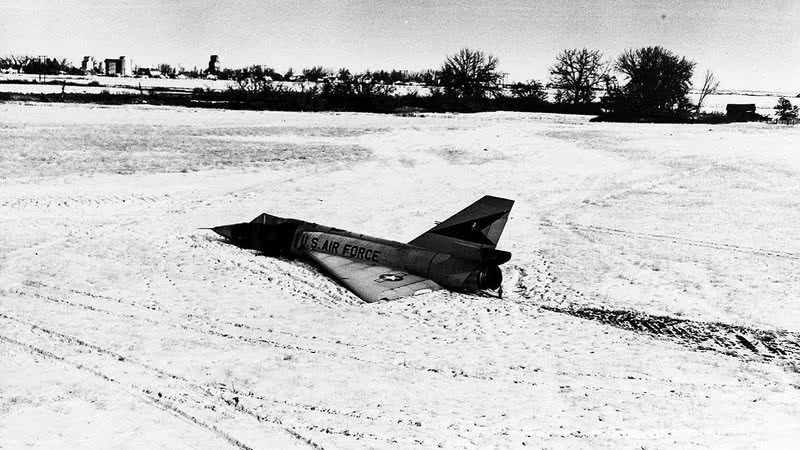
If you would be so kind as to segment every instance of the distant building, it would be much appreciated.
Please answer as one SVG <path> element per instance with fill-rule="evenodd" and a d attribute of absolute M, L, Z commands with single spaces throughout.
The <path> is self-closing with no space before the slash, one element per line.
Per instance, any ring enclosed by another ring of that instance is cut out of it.
<path fill-rule="evenodd" d="M 104 59 L 104 71 L 105 75 L 110 76 L 123 76 L 127 77 L 132 75 L 130 62 L 125 56 L 121 56 L 116 59 Z"/>
<path fill-rule="evenodd" d="M 109 76 L 113 76 L 117 75 L 118 71 L 118 59 L 105 59 L 103 63 L 104 67 L 104 71 L 105 75 Z"/>
<path fill-rule="evenodd" d="M 94 57 L 90 56 L 84 56 L 81 65 L 81 69 L 83 73 L 87 75 L 92 73 L 94 71 L 95 67 L 95 62 Z"/>
<path fill-rule="evenodd" d="M 758 119 L 758 115 L 756 112 L 756 104 L 727 104 L 726 109 L 726 114 L 729 120 L 736 122 L 740 122 L 756 120 Z"/>
<path fill-rule="evenodd" d="M 220 65 L 219 56 L 217 55 L 210 55 L 210 59 L 208 65 L 208 74 L 218 74 L 220 71 Z"/>
<path fill-rule="evenodd" d="M 131 66 L 128 60 L 127 60 L 125 56 L 120 56 L 119 60 L 120 72 L 122 76 L 131 76 Z"/>
<path fill-rule="evenodd" d="M 136 76 L 139 77 L 160 78 L 164 78 L 164 76 L 160 70 L 156 68 L 138 68 L 136 72 Z"/>

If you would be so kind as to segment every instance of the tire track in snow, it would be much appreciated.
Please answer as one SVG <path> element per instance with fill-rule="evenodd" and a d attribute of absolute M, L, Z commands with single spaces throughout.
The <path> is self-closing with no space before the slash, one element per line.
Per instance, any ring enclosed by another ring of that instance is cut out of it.
<path fill-rule="evenodd" d="M 370 350 L 401 354 L 406 353 L 401 351 L 370 346 L 365 344 L 358 344 L 347 342 L 341 339 L 329 339 L 322 337 L 312 336 L 271 328 L 266 329 L 261 327 L 246 324 L 242 322 L 226 320 L 211 316 L 203 316 L 192 313 L 176 313 L 156 304 L 151 304 L 123 298 L 95 293 L 73 288 L 63 288 L 36 281 L 27 281 L 25 285 L 34 288 L 45 288 L 57 291 L 66 292 L 100 301 L 112 302 L 127 306 L 161 313 L 163 317 L 169 316 L 174 322 L 183 318 L 191 320 L 195 320 L 212 322 L 220 326 L 226 326 L 246 330 L 253 333 L 266 334 L 280 334 L 296 339 L 315 343 L 324 342 L 329 344 L 353 348 L 362 348 Z M 29 295 L 23 291 L 15 291 L 20 295 Z M 127 317 L 135 317 L 131 315 Z"/>
<path fill-rule="evenodd" d="M 674 236 L 630 231 L 613 228 L 590 225 L 588 226 L 570 222 L 559 224 L 545 220 L 541 222 L 541 225 L 549 227 L 557 227 L 562 226 L 576 231 L 583 232 L 597 233 L 620 236 L 628 238 L 651 240 L 719 250 L 725 250 L 761 256 L 775 257 L 793 260 L 800 261 L 800 253 L 789 252 L 787 251 L 745 246 L 728 243 L 705 240 L 697 240 Z"/>
<path fill-rule="evenodd" d="M 253 403 L 246 408 L 253 411 L 272 410 L 276 407 L 288 407 L 306 414 L 324 415 L 346 420 L 350 418 L 354 418 L 369 424 L 378 423 L 395 426 L 404 420 L 388 417 L 374 417 L 354 411 L 343 411 L 321 405 L 317 405 L 270 398 L 251 391 L 244 391 L 222 383 L 215 383 L 214 387 L 227 394 L 228 403 L 245 409 L 245 403 Z M 369 439 L 383 444 L 390 443 L 401 443 L 405 445 L 422 445 L 410 437 L 404 438 L 388 435 L 380 435 L 365 431 L 358 431 L 358 425 L 351 427 L 346 425 L 330 426 L 313 423 L 304 425 L 307 430 L 328 435 L 336 435 L 356 440 Z M 405 428 L 422 427 L 419 422 L 406 421 Z"/>
<path fill-rule="evenodd" d="M 24 319 L 0 313 L 0 319 L 4 319 L 29 327 L 30 332 L 26 336 L 39 335 L 57 349 L 46 350 L 36 345 L 0 335 L 0 337 L 71 365 L 124 387 L 123 378 L 138 376 L 148 378 L 148 386 L 141 386 L 127 378 L 126 382 L 138 393 L 140 392 L 153 403 L 216 433 L 243 450 L 252 448 L 237 439 L 230 433 L 211 423 L 219 423 L 223 417 L 234 411 L 242 412 L 257 420 L 244 425 L 250 428 L 263 426 L 259 423 L 266 423 L 278 426 L 279 431 L 286 432 L 292 437 L 314 448 L 321 448 L 318 444 L 285 426 L 279 418 L 266 415 L 260 415 L 244 408 L 233 405 L 219 394 L 203 387 L 184 377 L 163 370 L 112 350 L 73 336 L 68 335 Z M 91 363 L 81 363 L 55 353 L 59 349 L 65 352 L 71 350 L 84 359 L 90 359 Z M 114 372 L 117 378 L 100 371 L 101 367 Z M 241 419 L 241 413 L 236 421 L 237 425 Z M 201 418 L 204 414 L 212 417 Z"/>
<path fill-rule="evenodd" d="M 770 362 L 786 364 L 789 369 L 800 372 L 800 333 L 783 330 L 764 330 L 716 322 L 704 322 L 665 316 L 653 315 L 638 311 L 622 310 L 584 306 L 590 303 L 582 293 L 565 286 L 556 286 L 559 282 L 552 274 L 549 263 L 540 254 L 541 259 L 538 269 L 534 265 L 533 274 L 523 267 L 517 268 L 514 294 L 520 299 L 529 301 L 545 310 L 565 314 L 631 331 L 674 341 L 694 349 L 709 350 L 728 355 L 748 359 L 755 358 Z"/>
<path fill-rule="evenodd" d="M 133 396 L 170 414 L 196 425 L 221 437 L 233 445 L 244 450 L 252 450 L 250 447 L 215 426 L 209 424 L 173 405 L 166 403 L 166 398 L 159 392 L 158 397 L 154 396 L 152 390 L 131 385 L 132 389 L 138 389 L 138 392 L 125 388 L 120 381 L 109 376 L 98 370 L 80 363 L 76 363 L 54 353 L 25 342 L 19 341 L 0 334 L 0 341 L 23 348 L 29 352 L 51 360 L 57 361 L 74 368 L 91 374 L 106 381 L 116 385 Z"/>
<path fill-rule="evenodd" d="M 222 438 L 234 446 L 243 450 L 253 449 L 218 427 L 210 424 L 204 420 L 176 405 L 178 398 L 165 396 L 162 392 L 147 388 L 131 383 L 127 383 L 131 388 L 126 388 L 122 381 L 107 374 L 93 366 L 73 361 L 52 351 L 44 349 L 39 346 L 12 338 L 0 333 L 0 340 L 13 345 L 23 348 L 29 352 L 51 360 L 54 360 L 81 371 L 88 373 L 115 385 L 120 389 L 166 412 L 213 433 Z M 7 315 L 0 313 L 0 318 L 19 321 L 21 324 L 25 322 Z"/>
<path fill-rule="evenodd" d="M 591 205 L 601 205 L 606 204 L 610 201 L 620 200 L 632 194 L 637 193 L 647 192 L 665 184 L 670 183 L 690 177 L 707 174 L 717 168 L 725 166 L 727 163 L 719 162 L 714 162 L 708 165 L 697 167 L 692 167 L 686 170 L 671 172 L 665 175 L 652 179 L 635 181 L 632 185 L 626 186 L 595 199 L 587 199 L 582 202 Z"/>
<path fill-rule="evenodd" d="M 109 310 L 102 307 L 67 300 L 34 292 L 27 292 L 20 290 L 11 290 L 13 293 L 71 307 L 123 318 L 143 321 L 155 325 L 175 328 L 231 340 L 237 340 L 255 345 L 272 347 L 284 350 L 300 351 L 322 356 L 337 358 L 343 357 L 337 353 L 293 344 L 289 344 L 276 340 L 238 334 L 232 330 L 218 329 L 212 327 L 204 328 L 178 320 L 166 321 L 140 315 Z M 370 361 L 348 354 L 347 358 L 362 362 L 371 363 Z M 202 318 L 194 314 L 190 319 Z M 210 324 L 201 322 L 201 326 Z M 96 300 L 100 297 L 92 297 Z M 233 328 L 241 328 L 234 325 Z M 174 319 L 168 317 L 161 318 Z"/>
<path fill-rule="evenodd" d="M 782 330 L 762 330 L 716 322 L 703 322 L 677 318 L 645 314 L 640 312 L 597 308 L 577 308 L 568 310 L 545 306 L 544 309 L 566 313 L 579 317 L 611 325 L 619 328 L 653 335 L 669 337 L 695 346 L 700 349 L 709 349 L 739 357 L 746 350 L 766 359 L 780 358 L 792 361 L 800 362 L 800 334 Z"/>
<path fill-rule="evenodd" d="M 184 377 L 166 371 L 110 349 L 29 321 L 0 312 L 0 318 L 30 327 L 32 331 L 48 338 L 52 341 L 58 341 L 65 347 L 72 347 L 81 357 L 92 359 L 91 364 L 78 363 L 46 350 L 56 358 L 81 369 L 88 370 L 108 381 L 121 385 L 121 381 L 99 370 L 109 364 L 134 366 L 157 377 L 142 387 L 130 382 L 135 391 L 143 393 L 146 398 L 197 424 L 226 435 L 239 442 L 229 433 L 210 423 L 219 421 L 213 418 L 204 420 L 185 410 L 193 408 L 209 409 L 214 412 L 220 407 L 220 414 L 231 409 L 247 415 L 262 423 L 269 423 L 279 426 L 293 436 L 314 448 L 321 448 L 320 444 L 297 432 L 298 428 L 326 435 L 336 435 L 350 439 L 369 439 L 384 443 L 391 442 L 412 445 L 413 441 L 394 436 L 383 436 L 365 431 L 358 431 L 359 425 L 342 424 L 335 426 L 318 424 L 325 422 L 324 415 L 346 420 L 355 419 L 368 424 L 380 421 L 387 425 L 395 425 L 403 421 L 389 417 L 376 418 L 353 411 L 342 411 L 324 406 L 270 398 L 253 392 L 245 392 L 223 383 L 213 383 L 201 385 Z M 313 415 L 315 420 L 309 423 L 274 414 L 275 407 L 265 404 L 276 405 L 289 409 L 292 416 Z M 19 343 L 32 348 L 40 348 L 28 343 Z M 409 427 L 420 426 L 410 422 L 405 425 Z M 73 347 L 89 349 L 87 353 Z M 246 449 L 250 447 L 242 443 L 241 448 Z M 88 356 L 99 354 L 102 358 Z M 130 368 L 123 373 L 128 376 Z"/>
<path fill-rule="evenodd" d="M 72 208 L 81 207 L 98 208 L 110 206 L 116 207 L 132 205 L 138 206 L 145 205 L 150 205 L 171 199 L 170 194 L 147 194 L 135 192 L 131 193 L 90 194 L 80 195 L 62 195 L 54 194 L 30 195 L 0 200 L 0 208 L 19 209 L 29 208 L 33 209 L 44 208 Z"/>
<path fill-rule="evenodd" d="M 536 385 L 535 382 L 513 379 L 505 380 L 466 372 L 462 369 L 434 367 L 423 364 L 404 363 L 394 363 L 366 358 L 357 355 L 341 353 L 327 349 L 323 349 L 283 342 L 277 339 L 267 339 L 257 336 L 250 336 L 240 333 L 242 327 L 237 327 L 233 325 L 231 329 L 217 329 L 212 326 L 207 328 L 181 322 L 164 321 L 134 314 L 116 312 L 97 306 L 74 302 L 64 299 L 32 292 L 27 292 L 19 290 L 12 290 L 13 293 L 67 306 L 119 317 L 125 319 L 143 320 L 154 325 L 170 327 L 203 334 L 214 337 L 244 342 L 256 346 L 264 346 L 284 350 L 304 352 L 316 356 L 322 356 L 334 359 L 347 359 L 368 365 L 381 367 L 391 370 L 395 370 L 399 367 L 428 374 L 432 376 L 452 378 L 462 378 L 468 380 L 478 380 L 486 382 L 505 382 L 515 384 L 523 384 Z M 367 347 L 369 350 L 380 351 L 385 350 Z M 201 325 L 210 325 L 202 322 Z"/>

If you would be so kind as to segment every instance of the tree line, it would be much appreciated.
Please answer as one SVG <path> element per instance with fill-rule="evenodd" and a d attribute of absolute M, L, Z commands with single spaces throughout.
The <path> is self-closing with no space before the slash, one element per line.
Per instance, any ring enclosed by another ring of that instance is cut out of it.
<path fill-rule="evenodd" d="M 545 81 L 532 80 L 510 84 L 504 83 L 505 74 L 500 71 L 500 59 L 477 49 L 464 48 L 446 57 L 439 68 L 421 71 L 383 70 L 352 73 L 346 68 L 335 70 L 319 66 L 281 73 L 269 67 L 257 65 L 236 69 L 223 69 L 214 74 L 217 78 L 231 80 L 234 86 L 223 92 L 198 89 L 193 94 L 194 100 L 228 104 L 241 108 L 299 110 L 341 110 L 370 112 L 421 111 L 459 111 L 466 112 L 500 110 L 555 112 L 596 114 L 602 120 L 639 121 L 685 121 L 702 119 L 701 108 L 707 96 L 717 91 L 720 82 L 711 71 L 706 71 L 696 104 L 689 99 L 696 63 L 659 45 L 626 50 L 615 58 L 607 59 L 600 51 L 586 48 L 562 50 L 548 69 L 549 77 Z M 25 67 L 26 72 L 47 71 L 74 72 L 66 60 L 12 56 L 0 59 L 0 67 Z M 416 89 L 401 93 L 398 83 L 425 86 L 430 95 L 421 95 Z M 161 72 L 167 74 L 178 73 L 171 65 L 160 64 Z M 276 81 L 309 81 L 299 88 Z M 194 75 L 201 76 L 204 72 L 195 70 Z M 791 107 L 783 105 L 783 110 L 792 111 Z"/>
<path fill-rule="evenodd" d="M 10 69 L 22 73 L 44 75 L 57 75 L 61 74 L 78 75 L 82 74 L 81 70 L 76 68 L 67 60 L 62 58 L 38 57 L 34 57 L 26 55 L 10 55 L 0 57 L 0 69 Z"/>
<path fill-rule="evenodd" d="M 565 49 L 557 55 L 546 82 L 535 80 L 510 84 L 503 83 L 505 76 L 499 69 L 499 58 L 479 50 L 465 48 L 447 56 L 439 69 L 409 74 L 401 71 L 367 72 L 355 75 L 343 68 L 336 72 L 318 66 L 302 71 L 302 79 L 310 81 L 326 81 L 330 78 L 331 83 L 299 92 L 271 82 L 283 79 L 298 79 L 292 71 L 282 76 L 269 69 L 251 68 L 232 72 L 229 77 L 237 82 L 231 93 L 240 104 L 264 108 L 288 108 L 294 103 L 296 107 L 324 107 L 374 111 L 391 104 L 401 107 L 419 108 L 434 111 L 484 111 L 502 109 L 529 111 L 552 111 L 597 114 L 608 120 L 686 121 L 700 116 L 700 110 L 706 97 L 717 90 L 719 82 L 711 71 L 707 71 L 697 104 L 692 104 L 688 98 L 696 64 L 660 46 L 626 50 L 614 60 L 607 60 L 598 49 Z M 377 89 L 374 85 L 389 85 L 416 79 L 431 91 L 425 99 L 415 94 L 398 95 L 390 88 Z M 547 88 L 554 91 L 553 100 L 549 99 Z M 394 100 L 385 99 L 384 96 L 395 96 Z"/>

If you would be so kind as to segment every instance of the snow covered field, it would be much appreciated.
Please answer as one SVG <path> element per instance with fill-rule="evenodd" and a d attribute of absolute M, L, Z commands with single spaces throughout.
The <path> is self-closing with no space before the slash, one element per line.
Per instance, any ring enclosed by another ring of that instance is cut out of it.
<path fill-rule="evenodd" d="M 133 106 L 113 107 L 8 103 L 0 107 L 0 448 L 284 448 L 643 447 L 775 448 L 795 446 L 800 431 L 800 128 L 751 123 L 714 126 L 589 123 L 589 117 L 508 113 L 412 117 L 360 114 L 255 112 Z M 506 296 L 503 300 L 441 291 L 405 300 L 367 305 L 306 263 L 264 257 L 223 243 L 204 227 L 249 220 L 264 211 L 402 241 L 409 240 L 486 193 L 517 200 L 499 247 L 514 254 L 504 269 Z"/>
<path fill-rule="evenodd" d="M 122 92 L 126 92 L 126 88 L 132 92 L 139 92 L 139 87 L 146 89 L 161 88 L 190 91 L 195 88 L 208 89 L 220 91 L 225 90 L 234 85 L 233 81 L 201 79 L 140 78 L 134 77 L 118 77 L 89 75 L 83 76 L 61 75 L 49 75 L 43 80 L 47 82 L 54 81 L 60 82 L 64 81 L 74 84 L 66 88 L 67 92 L 73 92 L 77 93 L 86 92 L 90 93 L 94 92 L 88 84 L 94 82 L 100 85 L 103 89 L 116 88 Z M 10 92 L 20 92 L 39 93 L 45 86 L 34 84 L 10 84 L 5 86 L 0 85 L 0 91 L 7 92 L 10 87 L 15 90 Z M 38 81 L 40 77 L 30 74 L 0 74 L 0 81 L 28 83 Z"/>

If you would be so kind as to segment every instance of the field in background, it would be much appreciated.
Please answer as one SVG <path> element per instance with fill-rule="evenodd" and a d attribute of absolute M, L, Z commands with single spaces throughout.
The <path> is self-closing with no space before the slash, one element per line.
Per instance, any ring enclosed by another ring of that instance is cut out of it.
<path fill-rule="evenodd" d="M 444 447 L 674 447 L 791 446 L 800 436 L 800 176 L 800 128 L 755 123 L 712 126 L 592 123 L 587 116 L 519 113 L 431 114 L 421 117 L 343 113 L 287 113 L 134 106 L 115 107 L 0 103 L 0 329 L 0 442 L 14 446 L 173 447 Z M 442 291 L 399 301 L 367 305 L 306 263 L 264 257 L 225 244 L 202 227 L 249 220 L 264 211 L 406 242 L 486 193 L 517 200 L 499 247 L 514 254 L 504 269 L 506 296 L 503 300 Z"/>
<path fill-rule="evenodd" d="M 150 90 L 157 90 L 189 94 L 195 89 L 223 91 L 235 86 L 235 82 L 223 80 L 147 78 L 93 76 L 47 76 L 44 82 L 55 82 L 66 81 L 72 85 L 63 86 L 56 84 L 30 84 L 37 79 L 37 75 L 19 74 L 0 74 L 0 92 L 24 94 L 57 94 L 63 92 L 70 94 L 98 94 L 105 91 L 115 94 L 138 94 L 143 91 L 146 95 Z M 751 103 L 756 105 L 757 113 L 770 117 L 774 116 L 774 107 L 781 96 L 785 96 L 795 103 L 794 98 L 798 93 L 786 93 L 749 91 L 747 92 L 725 92 L 710 95 L 705 99 L 702 111 L 707 113 L 714 112 L 724 113 L 728 103 Z M 424 86 L 415 86 L 399 85 L 393 87 L 396 94 L 401 95 L 416 93 L 423 96 L 430 95 L 430 90 Z M 274 84 L 290 89 L 299 90 L 313 88 L 318 83 L 308 82 L 277 82 Z M 696 102 L 699 95 L 690 93 L 691 101 Z M 550 89 L 548 93 L 552 102 L 555 92 Z M 99 86 L 88 85 L 93 82 L 98 83 Z M 15 80 L 23 83 L 14 84 Z"/>

